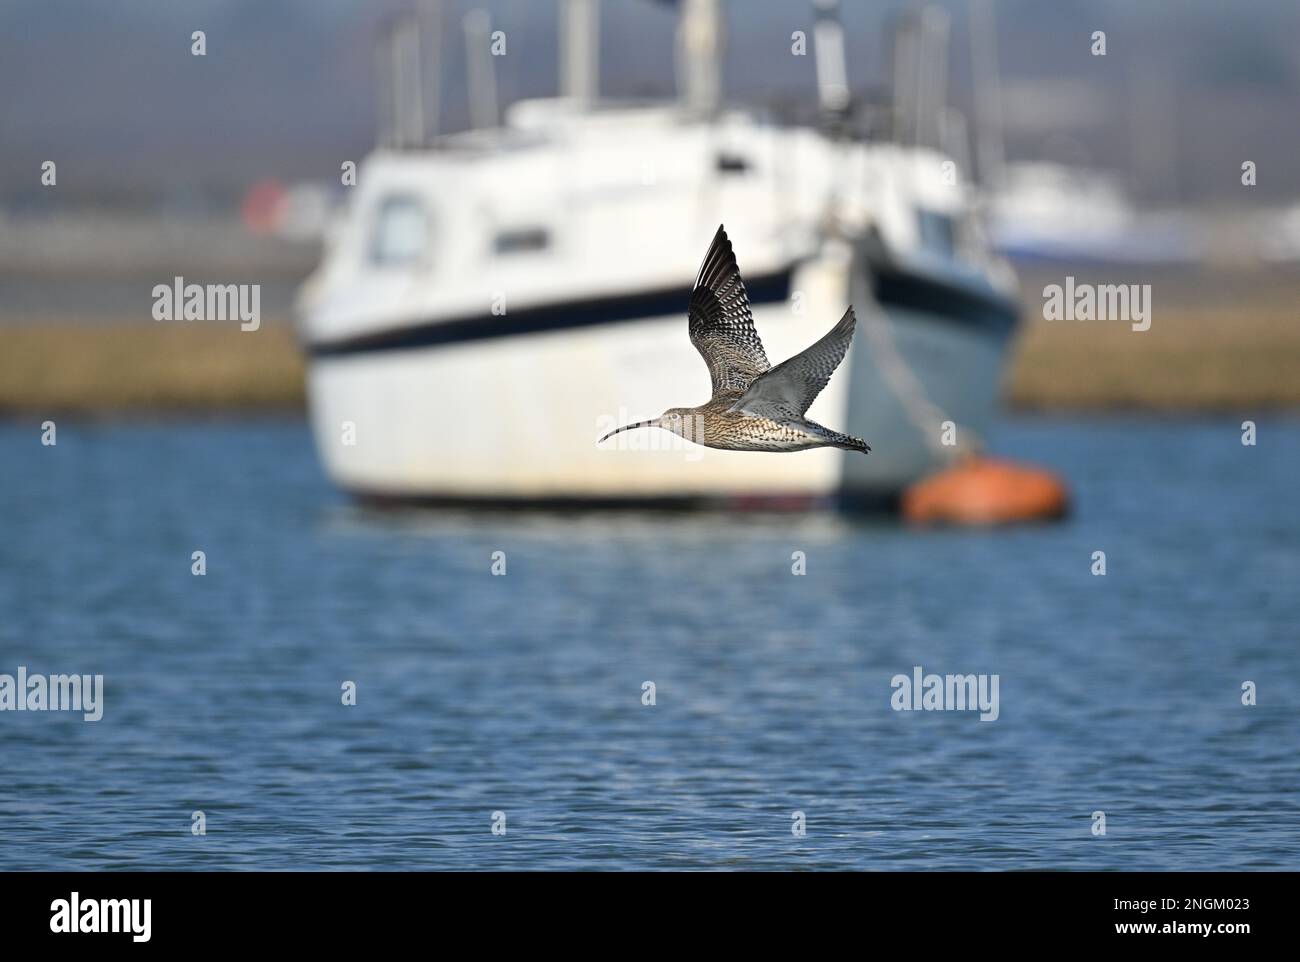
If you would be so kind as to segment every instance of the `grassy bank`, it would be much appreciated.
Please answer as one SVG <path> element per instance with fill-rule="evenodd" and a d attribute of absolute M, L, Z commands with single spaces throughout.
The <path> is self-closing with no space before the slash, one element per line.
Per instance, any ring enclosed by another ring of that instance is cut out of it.
<path fill-rule="evenodd" d="M 1150 330 L 1138 332 L 1122 321 L 1043 321 L 1029 316 L 1029 310 L 1041 311 L 1041 304 L 1030 306 L 1009 370 L 1005 395 L 1012 408 L 1042 410 L 1142 409 L 1164 411 L 1214 410 L 1249 411 L 1300 407 L 1300 298 L 1276 292 L 1235 304 L 1210 296 L 1200 303 L 1155 307 Z"/>
<path fill-rule="evenodd" d="M 1258 411 L 1300 407 L 1300 306 L 1289 288 L 1220 288 L 1163 305 L 1157 300 L 1150 331 L 1134 332 L 1123 321 L 1041 321 L 1041 302 L 1026 301 L 1026 322 L 1012 356 L 1004 393 L 1013 409 L 1048 410 Z M 67 323 L 0 326 L 0 415 L 44 415 L 64 413 L 95 415 L 294 411 L 303 405 L 303 362 L 290 329 L 284 323 L 264 322 L 258 332 L 241 332 L 235 324 L 163 324 L 134 322 L 83 325 Z"/>
<path fill-rule="evenodd" d="M 264 322 L 257 332 L 241 332 L 237 324 L 150 324 L 132 323 L 84 325 L 64 324 L 0 328 L 0 415 L 76 413 L 95 416 L 126 413 L 181 414 L 221 411 L 299 410 L 303 404 L 303 363 L 289 326 Z"/>

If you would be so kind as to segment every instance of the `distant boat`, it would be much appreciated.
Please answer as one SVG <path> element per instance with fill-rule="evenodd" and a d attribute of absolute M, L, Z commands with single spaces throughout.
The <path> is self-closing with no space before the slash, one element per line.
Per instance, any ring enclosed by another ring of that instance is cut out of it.
<path fill-rule="evenodd" d="M 716 100 L 716 67 L 718 23 L 714 3 L 698 0 L 684 5 L 685 95 L 680 102 L 606 103 L 594 97 L 594 19 L 586 2 L 569 0 L 565 97 L 515 103 L 503 122 L 413 146 L 382 146 L 363 163 L 347 217 L 300 297 L 300 332 L 308 358 L 309 403 L 317 445 L 329 476 L 364 500 L 444 503 L 843 505 L 891 505 L 904 486 L 945 463 L 954 451 L 977 443 L 994 414 L 1005 351 L 1018 317 L 1014 276 L 989 248 L 973 215 L 971 193 L 942 154 L 926 147 L 846 138 L 834 127 L 777 126 L 755 111 L 724 108 Z M 594 440 L 620 423 L 709 396 L 709 383 L 686 336 L 686 309 L 699 255 L 722 221 L 736 244 L 757 323 L 771 357 L 789 357 L 811 344 L 854 303 L 861 319 L 857 343 L 808 415 L 872 442 L 869 458 L 829 449 L 790 454 L 712 451 L 656 431 L 619 435 L 632 450 Z M 829 116 L 847 99 L 837 24 L 823 4 L 817 50 L 822 104 Z M 495 113 L 490 91 L 474 91 L 484 74 L 470 58 L 472 114 Z"/>
<path fill-rule="evenodd" d="M 1277 264 L 1292 264 L 1300 262 L 1300 203 L 1294 203 L 1279 211 L 1271 211 L 1255 215 L 1250 222 L 1252 228 L 1251 232 L 1260 256 L 1267 262 Z"/>
<path fill-rule="evenodd" d="M 1137 212 L 1117 178 L 1108 172 L 1047 162 L 1020 162 L 1004 167 L 998 188 L 988 198 L 989 231 L 998 253 L 1022 261 L 1188 263 L 1203 256 L 1195 225 L 1185 217 Z"/>

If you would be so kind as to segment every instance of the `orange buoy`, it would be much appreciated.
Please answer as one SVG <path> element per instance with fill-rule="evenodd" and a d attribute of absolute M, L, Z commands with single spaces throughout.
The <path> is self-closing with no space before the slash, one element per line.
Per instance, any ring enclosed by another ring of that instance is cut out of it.
<path fill-rule="evenodd" d="M 1068 488 L 1062 479 L 1046 469 L 993 458 L 972 457 L 917 482 L 905 490 L 901 503 L 903 517 L 911 522 L 949 524 L 990 525 L 1061 518 L 1067 513 L 1069 502 Z"/>

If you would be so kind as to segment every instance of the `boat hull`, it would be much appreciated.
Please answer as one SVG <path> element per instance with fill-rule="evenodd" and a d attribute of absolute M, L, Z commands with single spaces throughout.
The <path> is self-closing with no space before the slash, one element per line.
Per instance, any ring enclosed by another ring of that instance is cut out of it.
<path fill-rule="evenodd" d="M 419 338 L 400 331 L 389 341 L 372 338 L 352 349 L 323 348 L 309 358 L 308 387 L 314 436 L 327 472 L 342 488 L 368 501 L 567 506 L 720 504 L 745 507 L 800 508 L 823 502 L 873 508 L 892 504 L 903 487 L 944 462 L 944 420 L 955 422 L 957 435 L 982 433 L 993 418 L 1008 329 L 976 318 L 952 297 L 927 304 L 902 296 L 882 304 L 875 276 L 838 257 L 804 263 L 781 285 L 757 285 L 767 295 L 753 306 L 756 323 L 773 363 L 807 347 L 829 329 L 851 299 L 856 301 L 861 326 L 846 360 L 808 413 L 815 421 L 865 439 L 873 447 L 870 455 L 828 448 L 786 453 L 737 452 L 704 448 L 653 427 L 624 432 L 600 445 L 596 440 L 616 426 L 657 416 L 669 407 L 692 406 L 708 399 L 708 371 L 687 338 L 685 312 L 626 316 L 611 302 L 600 320 L 580 311 L 549 310 L 550 330 L 525 319 L 485 318 L 469 338 Z M 499 336 L 482 336 L 495 323 Z"/>

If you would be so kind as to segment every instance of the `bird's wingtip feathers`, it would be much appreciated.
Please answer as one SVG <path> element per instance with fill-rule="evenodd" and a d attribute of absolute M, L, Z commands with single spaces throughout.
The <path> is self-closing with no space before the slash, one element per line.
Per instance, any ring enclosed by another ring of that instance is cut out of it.
<path fill-rule="evenodd" d="M 694 287 L 698 288 L 702 286 L 715 289 L 733 275 L 739 275 L 739 270 L 732 245 L 725 231 L 724 225 L 720 224 L 711 242 L 697 274 Z"/>
<path fill-rule="evenodd" d="M 832 330 L 830 334 L 843 336 L 855 330 L 856 324 L 856 315 L 852 306 L 850 305 Z"/>

